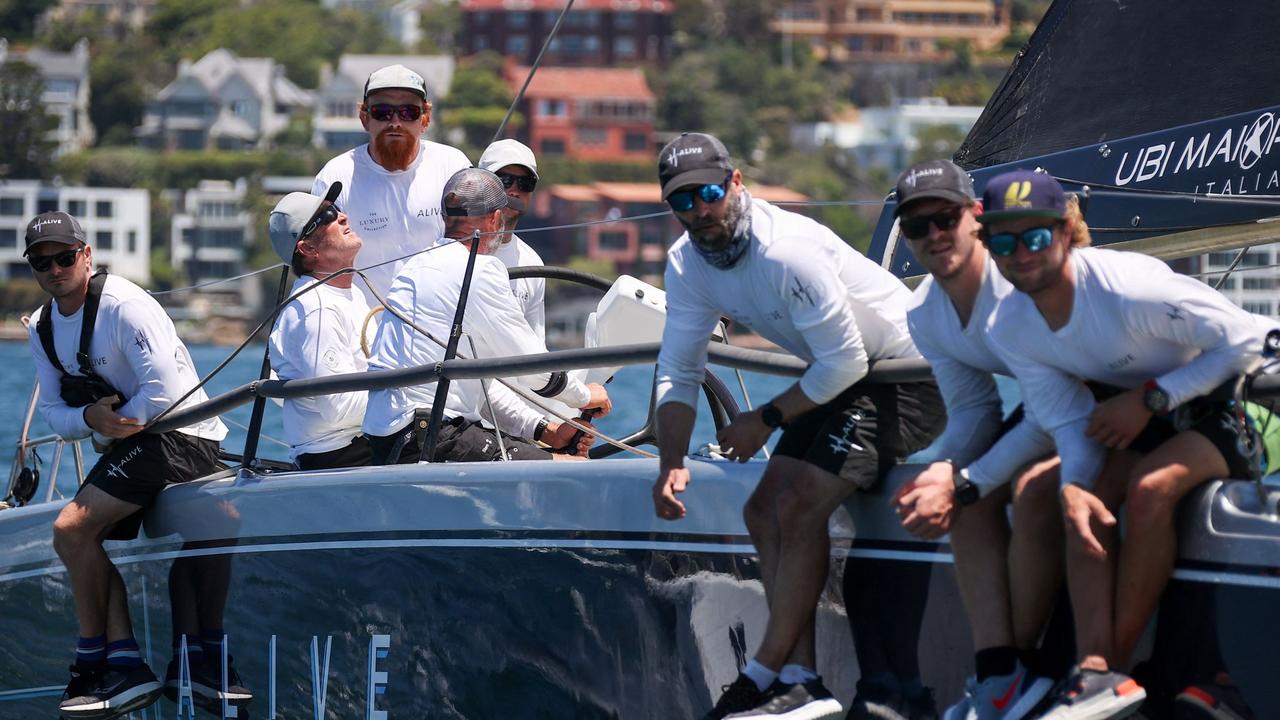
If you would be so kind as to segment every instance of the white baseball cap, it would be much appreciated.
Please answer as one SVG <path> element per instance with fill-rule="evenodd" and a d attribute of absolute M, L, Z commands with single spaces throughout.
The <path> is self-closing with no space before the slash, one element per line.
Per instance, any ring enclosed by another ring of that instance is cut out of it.
<path fill-rule="evenodd" d="M 342 182 L 334 182 L 329 187 L 324 197 L 300 192 L 289 193 L 280 200 L 270 213 L 268 226 L 270 242 L 280 258 L 287 263 L 291 262 L 298 242 L 307 226 L 318 214 L 325 202 L 333 203 L 342 190 Z"/>
<path fill-rule="evenodd" d="M 364 96 L 366 100 L 371 93 L 388 89 L 400 89 L 410 91 L 420 96 L 425 100 L 427 96 L 425 81 L 421 75 L 400 64 L 396 64 L 377 69 L 368 77 L 364 91 Z"/>
<path fill-rule="evenodd" d="M 479 168 L 495 172 L 509 165 L 519 165 L 528 168 L 535 179 L 539 178 L 534 154 L 528 146 L 514 139 L 504 139 L 492 143 L 486 149 L 480 158 L 478 164 Z"/>

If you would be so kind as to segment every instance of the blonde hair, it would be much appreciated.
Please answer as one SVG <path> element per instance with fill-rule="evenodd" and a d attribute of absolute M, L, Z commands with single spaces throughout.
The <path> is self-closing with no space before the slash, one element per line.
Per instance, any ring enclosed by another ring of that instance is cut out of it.
<path fill-rule="evenodd" d="M 1081 247 L 1089 247 L 1091 243 L 1091 235 L 1080 208 L 1078 194 L 1068 195 L 1063 218 L 1071 235 L 1070 240 L 1070 247 L 1076 248 Z"/>

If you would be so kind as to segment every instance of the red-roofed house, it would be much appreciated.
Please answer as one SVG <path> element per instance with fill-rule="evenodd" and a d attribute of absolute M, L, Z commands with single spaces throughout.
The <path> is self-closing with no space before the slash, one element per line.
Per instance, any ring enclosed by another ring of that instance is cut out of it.
<path fill-rule="evenodd" d="M 543 66 L 534 76 L 525 94 L 521 109 L 526 121 L 519 138 L 540 155 L 556 155 L 586 160 L 651 161 L 655 152 L 652 142 L 656 101 L 642 70 L 635 68 L 568 68 Z M 528 73 L 528 67 L 510 66 L 506 77 L 514 95 L 518 91 Z"/>
<path fill-rule="evenodd" d="M 671 58 L 673 3 L 666 0 L 576 0 L 548 50 L 543 64 L 605 66 L 645 63 L 664 64 Z M 461 34 L 464 53 L 470 54 L 493 49 L 521 64 L 532 64 L 563 8 L 563 0 L 461 0 L 460 5 L 464 15 L 464 28 Z"/>

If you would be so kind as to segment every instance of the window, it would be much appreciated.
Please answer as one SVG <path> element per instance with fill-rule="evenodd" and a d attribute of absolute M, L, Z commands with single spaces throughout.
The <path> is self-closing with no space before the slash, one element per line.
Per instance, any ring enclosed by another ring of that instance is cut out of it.
<path fill-rule="evenodd" d="M 528 38 L 524 35 L 510 35 L 507 40 L 506 52 L 510 55 L 522 56 L 528 53 Z"/>
<path fill-rule="evenodd" d="M 1236 289 L 1236 279 L 1233 277 L 1227 277 L 1217 289 L 1223 291 Z M 1211 276 L 1206 279 L 1206 284 L 1208 284 L 1212 287 L 1216 282 L 1216 276 Z"/>
<path fill-rule="evenodd" d="M 78 219 L 83 218 L 86 214 L 87 203 L 83 200 L 69 200 L 67 204 L 67 212 Z"/>
<path fill-rule="evenodd" d="M 540 152 L 544 154 L 553 155 L 563 155 L 565 152 L 565 142 L 561 139 L 543 139 L 540 144 Z"/>
<path fill-rule="evenodd" d="M 24 198 L 20 197 L 0 197 L 0 215 L 9 216 L 21 216 L 25 215 L 25 207 Z"/>
<path fill-rule="evenodd" d="M 95 216 L 102 218 L 109 218 L 113 217 L 113 201 L 95 201 Z"/>
<path fill-rule="evenodd" d="M 635 152 L 645 151 L 649 149 L 648 139 L 646 133 L 632 132 L 627 132 L 624 137 L 624 150 Z"/>
<path fill-rule="evenodd" d="M 476 35 L 474 39 L 475 48 L 477 52 L 488 49 L 490 45 L 488 37 L 483 35 Z"/>
<path fill-rule="evenodd" d="M 1252 289 L 1274 289 L 1276 286 L 1276 279 L 1271 277 L 1244 277 L 1242 287 L 1247 290 Z"/>
<path fill-rule="evenodd" d="M 1245 302 L 1242 306 L 1245 311 L 1251 313 L 1259 315 L 1268 316 L 1272 314 L 1273 307 L 1272 303 L 1268 302 L 1254 303 L 1256 302 Z"/>
<path fill-rule="evenodd" d="M 580 127 L 576 129 L 575 136 L 576 142 L 581 145 L 604 145 L 607 141 L 607 134 L 605 128 L 593 127 Z"/>
<path fill-rule="evenodd" d="M 13 228 L 0 228 L 0 248 L 17 248 L 17 230 Z"/>
<path fill-rule="evenodd" d="M 243 234 L 241 229 L 235 228 L 221 228 L 217 229 L 204 229 L 197 232 L 196 246 L 200 248 L 239 248 L 243 246 Z"/>
<path fill-rule="evenodd" d="M 635 39 L 628 37 L 618 37 L 614 43 L 614 51 L 616 56 L 621 59 L 630 59 L 635 57 L 636 50 Z"/>
<path fill-rule="evenodd" d="M 628 235 L 624 232 L 602 232 L 599 236 L 599 249 L 609 251 L 624 251 L 628 249 Z"/>
<path fill-rule="evenodd" d="M 567 114 L 567 109 L 564 101 L 555 99 L 544 99 L 539 101 L 538 108 L 538 115 L 545 117 L 565 117 Z"/>
<path fill-rule="evenodd" d="M 26 278 L 33 278 L 32 270 L 27 262 L 12 262 L 8 264 L 8 275 L 9 279 Z"/>
<path fill-rule="evenodd" d="M 512 28 L 526 28 L 529 24 L 530 16 L 527 11 L 512 11 L 507 14 L 508 25 Z"/>
<path fill-rule="evenodd" d="M 113 235 L 111 231 L 100 231 L 95 232 L 95 239 L 94 243 L 96 248 L 100 250 L 111 250 L 113 247 Z"/>
<path fill-rule="evenodd" d="M 614 26 L 618 29 L 631 29 L 635 27 L 636 23 L 636 14 L 632 12 L 617 12 L 614 16 Z"/>
<path fill-rule="evenodd" d="M 129 230 L 127 236 L 127 251 L 131 254 L 137 253 L 137 231 Z"/>
<path fill-rule="evenodd" d="M 352 117 L 356 116 L 356 108 L 355 103 L 351 102 L 335 101 L 331 101 L 326 104 L 327 115 L 334 117 Z"/>

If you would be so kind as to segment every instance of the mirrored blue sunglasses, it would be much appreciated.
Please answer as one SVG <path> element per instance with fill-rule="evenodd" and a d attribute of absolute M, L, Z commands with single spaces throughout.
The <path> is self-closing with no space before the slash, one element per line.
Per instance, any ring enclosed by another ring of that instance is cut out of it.
<path fill-rule="evenodd" d="M 667 201 L 671 208 L 677 212 L 686 212 L 693 209 L 695 195 L 706 204 L 716 204 L 725 198 L 727 194 L 727 185 L 733 174 L 729 174 L 721 184 L 708 184 L 694 189 L 675 192 L 668 196 Z"/>
<path fill-rule="evenodd" d="M 1053 231 L 1057 224 L 1051 226 L 1031 228 L 1020 233 L 999 233 L 986 236 L 985 241 L 987 246 L 992 254 L 1001 257 L 1012 256 L 1016 251 L 1019 239 L 1030 252 L 1037 253 L 1047 249 L 1053 243 Z"/>

